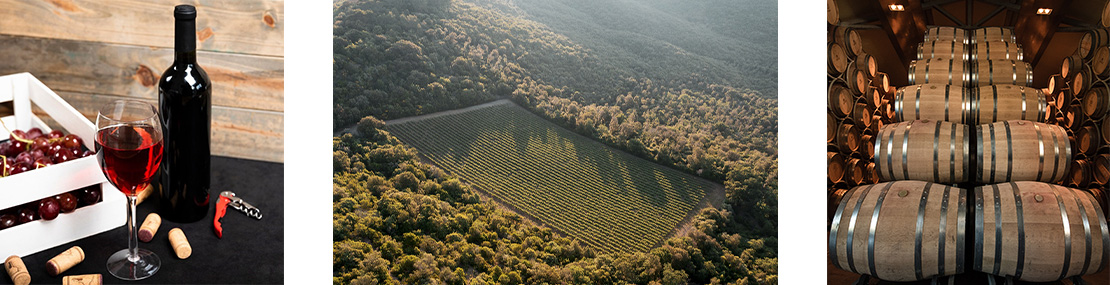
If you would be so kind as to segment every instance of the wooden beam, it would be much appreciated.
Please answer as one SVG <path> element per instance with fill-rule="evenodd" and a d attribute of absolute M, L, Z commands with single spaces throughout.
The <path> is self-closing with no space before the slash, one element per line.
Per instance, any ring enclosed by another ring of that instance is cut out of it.
<path fill-rule="evenodd" d="M 942 15 L 956 23 L 957 26 L 966 26 L 964 23 L 945 10 L 941 7 L 935 7 L 934 10 L 942 14 Z"/>
<path fill-rule="evenodd" d="M 974 0 L 976 1 L 985 3 L 999 6 L 1009 10 L 1016 11 L 1020 10 L 1021 6 L 1019 4 L 1011 2 L 1005 2 L 994 0 Z"/>
<path fill-rule="evenodd" d="M 962 0 L 942 0 L 940 1 L 930 1 L 921 3 L 923 9 L 933 9 L 942 5 L 957 2 Z"/>
<path fill-rule="evenodd" d="M 1005 10 L 1005 7 L 1000 6 L 994 10 L 986 16 L 985 17 L 980 19 L 975 25 L 976 26 L 982 26 L 985 22 L 989 20 L 1004 10 Z"/>
<path fill-rule="evenodd" d="M 966 0 L 965 2 L 966 6 L 965 16 L 966 20 L 966 23 L 970 25 L 974 20 L 974 16 L 973 9 L 974 1 L 972 0 Z"/>

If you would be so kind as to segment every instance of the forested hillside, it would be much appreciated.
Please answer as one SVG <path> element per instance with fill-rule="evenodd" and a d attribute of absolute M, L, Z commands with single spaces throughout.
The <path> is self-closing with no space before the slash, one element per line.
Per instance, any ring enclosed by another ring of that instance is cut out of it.
<path fill-rule="evenodd" d="M 715 217 L 712 232 L 701 237 L 705 242 L 723 244 L 732 237 L 759 243 L 760 250 L 751 252 L 740 266 L 699 263 L 684 271 L 693 282 L 709 282 L 712 275 L 727 283 L 758 267 L 762 275 L 747 281 L 773 280 L 777 229 L 777 178 L 776 3 L 772 1 L 703 1 L 653 0 L 631 1 L 537 0 L 383 0 L 375 1 L 342 1 L 335 3 L 334 50 L 334 128 L 346 127 L 367 116 L 392 119 L 458 108 L 507 97 L 539 115 L 576 132 L 647 159 L 725 184 L 727 202 L 723 209 L 708 210 L 699 219 Z M 392 170 L 344 171 L 336 167 L 336 177 L 368 184 L 353 172 L 392 178 Z M 396 157 L 369 162 L 395 166 L 402 162 Z M 335 241 L 360 240 L 336 233 Z M 337 143 L 337 149 L 356 146 L 368 152 L 364 146 Z M 710 266 L 715 275 L 697 271 Z M 336 267 L 336 277 L 350 272 Z M 602 255 L 589 262 L 616 257 Z M 401 238 L 395 231 L 384 234 Z M 739 257 L 742 251 L 728 251 Z"/>
<path fill-rule="evenodd" d="M 775 283 L 776 277 L 775 239 L 737 233 L 733 216 L 726 210 L 704 209 L 694 222 L 695 229 L 685 236 L 670 239 L 663 245 L 647 252 L 599 254 L 579 241 L 558 236 L 549 229 L 524 222 L 519 215 L 502 210 L 490 202 L 483 202 L 472 188 L 436 167 L 419 162 L 415 151 L 405 146 L 386 131 L 369 126 L 360 129 L 366 137 L 358 137 L 348 134 L 334 139 L 333 274 L 334 284 L 649 284 L 724 283 L 747 284 Z"/>

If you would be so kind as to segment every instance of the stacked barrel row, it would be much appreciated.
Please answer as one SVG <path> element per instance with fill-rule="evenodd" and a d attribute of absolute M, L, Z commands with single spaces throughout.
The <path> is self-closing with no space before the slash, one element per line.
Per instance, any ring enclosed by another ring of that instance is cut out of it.
<path fill-rule="evenodd" d="M 1051 116 L 1044 91 L 1032 87 L 1032 71 L 1009 29 L 987 28 L 971 31 L 948 27 L 932 27 L 929 31 L 908 71 L 911 85 L 899 89 L 888 103 L 894 111 L 892 123 L 881 126 L 872 143 L 873 165 L 881 181 L 894 181 L 852 188 L 837 204 L 830 228 L 829 257 L 838 268 L 891 281 L 912 281 L 966 272 L 965 256 L 973 256 L 972 270 L 1029 281 L 1050 281 L 1094 272 L 1106 262 L 1110 241 L 1102 208 L 1094 197 L 1084 192 L 1036 181 L 1055 182 L 1064 180 L 1073 155 L 1064 127 L 1042 123 Z M 969 222 L 975 232 L 964 232 Z"/>
<path fill-rule="evenodd" d="M 1084 33 L 1077 45 L 1076 52 L 1063 60 L 1060 65 L 1060 73 L 1050 77 L 1048 87 L 1043 89 L 1050 102 L 1050 113 L 1048 121 L 1064 128 L 1075 150 L 1069 170 L 1065 178 L 1057 183 L 1071 187 L 1085 189 L 1101 201 L 1103 209 L 1107 209 L 1106 187 L 1110 184 L 1110 120 L 1106 119 L 1110 105 L 1110 64 L 1110 33 L 1105 29 L 1094 29 Z"/>
<path fill-rule="evenodd" d="M 891 122 L 893 110 L 889 105 L 894 89 L 890 84 L 886 73 L 880 72 L 875 58 L 864 50 L 859 31 L 853 28 L 844 26 L 829 26 L 828 35 L 828 87 L 827 132 L 828 192 L 832 200 L 843 194 L 851 187 L 879 182 L 872 161 L 874 136 L 884 124 Z M 830 217 L 835 207 L 830 207 Z"/>

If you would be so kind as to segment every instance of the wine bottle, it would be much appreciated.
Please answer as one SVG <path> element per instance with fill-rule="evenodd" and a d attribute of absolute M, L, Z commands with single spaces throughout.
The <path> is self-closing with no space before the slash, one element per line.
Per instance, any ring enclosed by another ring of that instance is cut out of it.
<path fill-rule="evenodd" d="M 207 73 L 197 64 L 196 41 L 196 7 L 189 5 L 179 5 L 174 8 L 175 28 L 175 58 L 173 63 L 163 74 L 158 84 L 160 117 L 163 121 L 164 151 L 160 173 L 160 182 L 158 211 L 162 217 L 173 222 L 186 223 L 198 221 L 206 216 L 209 208 L 210 169 L 211 85 Z"/>

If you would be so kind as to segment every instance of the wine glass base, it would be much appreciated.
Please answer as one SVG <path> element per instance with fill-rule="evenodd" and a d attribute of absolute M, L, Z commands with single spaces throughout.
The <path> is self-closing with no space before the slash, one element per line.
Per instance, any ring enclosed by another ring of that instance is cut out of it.
<path fill-rule="evenodd" d="M 155 274 L 160 268 L 161 263 L 159 257 L 151 251 L 140 248 L 137 251 L 138 258 L 134 263 L 128 259 L 129 249 L 124 249 L 119 251 L 110 256 L 107 262 L 107 267 L 110 274 L 122 280 L 132 281 L 145 279 Z"/>

